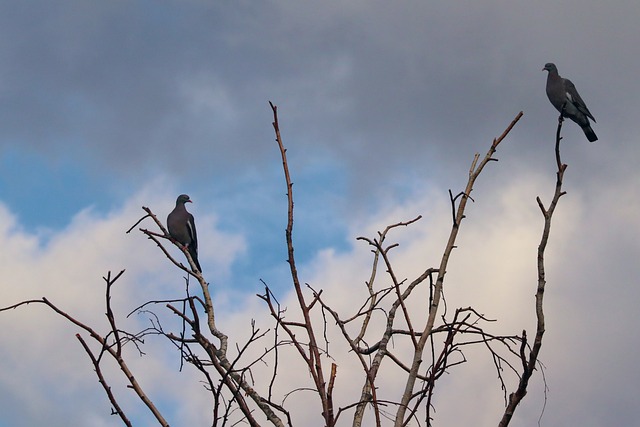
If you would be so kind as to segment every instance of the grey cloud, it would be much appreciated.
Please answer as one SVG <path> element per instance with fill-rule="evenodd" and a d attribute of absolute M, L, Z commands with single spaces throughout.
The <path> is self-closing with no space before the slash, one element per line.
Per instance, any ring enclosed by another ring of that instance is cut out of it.
<path fill-rule="evenodd" d="M 545 110 L 543 63 L 554 59 L 562 71 L 572 71 L 594 111 L 606 111 L 596 85 L 606 67 L 593 58 L 591 43 L 603 37 L 614 42 L 630 32 L 623 27 L 608 34 L 582 33 L 581 28 L 599 20 L 592 13 L 572 18 L 561 6 L 556 16 L 543 4 L 487 5 L 438 5 L 410 2 L 403 6 L 358 2 L 346 9 L 340 4 L 296 5 L 286 2 L 257 5 L 211 6 L 201 2 L 129 6 L 118 2 L 102 4 L 69 1 L 8 6 L 3 19 L 2 111 L 3 145 L 19 141 L 49 151 L 76 149 L 92 163 L 99 159 L 125 173 L 135 174 L 141 168 L 167 167 L 180 174 L 179 160 L 221 169 L 256 164 L 271 150 L 269 99 L 279 104 L 289 140 L 312 156 L 317 144 L 326 147 L 369 180 L 368 171 L 418 167 L 429 155 L 448 164 L 497 134 L 519 110 L 525 109 L 522 131 L 536 140 L 543 130 L 553 129 L 554 115 Z M 210 97 L 214 105 L 198 103 L 197 95 Z M 624 101 L 638 104 L 629 94 Z M 615 66 L 616 56 L 608 62 Z"/>

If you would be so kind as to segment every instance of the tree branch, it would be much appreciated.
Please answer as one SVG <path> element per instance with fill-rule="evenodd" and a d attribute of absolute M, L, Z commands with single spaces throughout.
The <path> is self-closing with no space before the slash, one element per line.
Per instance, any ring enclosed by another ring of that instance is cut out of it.
<path fill-rule="evenodd" d="M 497 148 L 522 116 L 521 111 L 500 136 L 494 140 L 482 161 L 478 165 L 479 155 L 475 156 L 470 169 L 468 182 L 460 200 L 452 229 L 440 263 L 432 300 L 429 309 L 429 316 L 417 345 L 414 351 L 410 374 L 407 379 L 404 392 L 397 411 L 394 426 L 401 427 L 406 424 L 405 416 L 414 388 L 423 356 L 424 347 L 433 329 L 443 290 L 443 285 L 449 259 L 454 248 L 460 225 L 463 218 L 467 201 L 470 197 L 476 180 L 486 165 L 491 159 Z"/>
<path fill-rule="evenodd" d="M 546 282 L 544 257 L 550 233 L 552 217 L 560 197 L 566 193 L 562 191 L 563 178 L 567 165 L 562 163 L 560 156 L 560 146 L 564 107 L 563 107 L 560 114 L 556 133 L 555 154 L 557 168 L 555 190 L 549 208 L 545 209 L 539 197 L 537 199 L 538 204 L 542 211 L 544 218 L 544 226 L 540 243 L 538 247 L 537 255 L 538 283 L 535 298 L 535 309 L 537 321 L 535 338 L 528 359 L 524 351 L 524 347 L 526 340 L 526 331 L 523 331 L 523 346 L 520 351 L 523 365 L 523 371 L 516 391 L 510 394 L 508 403 L 498 427 L 504 427 L 508 426 L 517 407 L 526 394 L 529 381 L 538 362 L 538 357 L 542 344 L 542 340 L 545 330 L 545 320 L 543 308 L 543 300 Z"/>

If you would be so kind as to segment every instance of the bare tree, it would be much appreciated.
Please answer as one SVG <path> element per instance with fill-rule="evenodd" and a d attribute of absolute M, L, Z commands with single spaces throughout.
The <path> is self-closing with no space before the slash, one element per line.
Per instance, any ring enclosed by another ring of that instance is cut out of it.
<path fill-rule="evenodd" d="M 286 406 L 286 398 L 302 388 L 295 388 L 283 394 L 274 387 L 288 357 L 297 357 L 302 363 L 310 381 L 302 389 L 314 391 L 322 423 L 327 427 L 350 424 L 354 426 L 370 425 L 381 426 L 433 425 L 434 395 L 438 379 L 455 367 L 466 362 L 467 349 L 474 347 L 485 349 L 491 357 L 506 402 L 500 426 L 508 425 L 518 405 L 526 394 L 529 382 L 536 369 L 544 331 L 543 299 L 545 284 L 544 256 L 550 232 L 551 220 L 562 192 L 562 180 L 566 167 L 560 159 L 562 115 L 557 123 L 556 146 L 557 177 L 554 195 L 548 209 L 537 199 L 545 221 L 538 253 L 538 283 L 535 304 L 537 323 L 533 344 L 529 343 L 526 331 L 505 336 L 491 332 L 494 321 L 472 307 L 447 308 L 444 297 L 447 272 L 476 182 L 487 165 L 493 161 L 498 148 L 522 116 L 521 111 L 499 137 L 495 138 L 484 156 L 476 154 L 471 163 L 465 188 L 456 195 L 449 191 L 452 214 L 451 228 L 438 266 L 423 266 L 422 274 L 404 279 L 394 266 L 393 253 L 400 244 L 390 239 L 396 229 L 415 226 L 421 216 L 389 225 L 374 237 L 358 237 L 360 241 L 371 249 L 373 256 L 370 272 L 362 290 L 362 299 L 353 312 L 345 312 L 333 306 L 322 290 L 301 281 L 296 264 L 293 234 L 294 220 L 293 183 L 279 126 L 277 107 L 270 103 L 276 140 L 281 157 L 287 193 L 287 223 L 285 237 L 289 270 L 296 303 L 295 307 L 283 307 L 271 287 L 263 281 L 264 291 L 258 295 L 273 321 L 272 328 L 252 321 L 250 337 L 243 342 L 229 335 L 216 323 L 215 308 L 206 279 L 196 268 L 187 250 L 173 239 L 149 207 L 143 207 L 145 215 L 126 232 L 131 232 L 143 221 L 150 220 L 155 228 L 137 229 L 154 242 L 171 263 L 185 273 L 185 295 L 178 299 L 145 301 L 129 313 L 143 313 L 150 318 L 150 327 L 132 334 L 119 328 L 111 306 L 112 287 L 124 271 L 112 277 L 110 273 L 105 277 L 105 301 L 108 332 L 104 337 L 45 298 L 25 301 L 0 309 L 6 311 L 31 304 L 43 304 L 87 334 L 98 346 L 93 348 L 79 332 L 76 336 L 89 358 L 113 409 L 125 425 L 131 425 L 101 368 L 105 357 L 115 360 L 135 393 L 162 426 L 170 425 L 137 380 L 124 359 L 122 348 L 127 345 L 136 346 L 140 354 L 145 336 L 162 336 L 174 346 L 183 363 L 195 368 L 202 376 L 204 387 L 211 396 L 211 426 L 252 425 L 293 426 L 295 410 Z M 340 362 L 350 358 L 361 368 L 360 391 L 347 400 L 336 400 Z M 389 368 L 402 373 L 402 393 L 390 397 L 380 386 L 382 373 Z M 350 351 L 344 354 L 330 354 L 328 332 L 334 330 Z M 181 264 L 168 251 L 166 243 L 177 245 L 188 260 L 188 266 Z M 258 369 L 270 371 L 267 382 L 256 383 L 253 372 Z M 167 327 L 158 314 L 160 310 L 178 320 Z M 196 281 L 202 296 L 192 295 L 189 285 L 191 280 Z M 507 395 L 513 377 L 518 379 L 515 391 Z M 398 353 L 391 344 L 412 350 Z M 419 313 L 411 310 L 409 302 L 422 308 Z"/>

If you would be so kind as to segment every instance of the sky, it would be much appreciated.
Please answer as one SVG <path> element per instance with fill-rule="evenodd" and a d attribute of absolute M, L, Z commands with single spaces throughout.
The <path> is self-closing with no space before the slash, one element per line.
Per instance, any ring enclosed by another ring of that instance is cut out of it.
<path fill-rule="evenodd" d="M 270 328 L 266 310 L 257 297 L 264 280 L 293 311 L 294 298 L 285 260 L 286 190 L 268 102 L 276 103 L 294 185 L 296 254 L 302 282 L 321 290 L 346 316 L 359 308 L 371 263 L 371 251 L 357 236 L 373 237 L 387 225 L 423 216 L 414 226 L 394 233 L 396 272 L 407 280 L 438 264 L 451 225 L 448 191 L 462 192 L 474 153 L 483 153 L 519 112 L 525 113 L 476 184 L 445 283 L 448 307 L 474 306 L 510 333 L 534 330 L 535 255 L 543 224 L 535 196 L 549 204 L 555 183 L 554 140 L 558 114 L 546 98 L 544 63 L 555 62 L 561 75 L 571 79 L 597 120 L 592 126 L 600 140 L 590 144 L 576 124 L 565 122 L 561 157 L 568 167 L 547 253 L 546 331 L 542 352 L 547 390 L 538 371 L 513 421 L 513 426 L 634 425 L 639 418 L 638 321 L 640 237 L 639 96 L 640 51 L 639 2 L 623 0 L 607 2 L 569 0 L 456 2 L 388 1 L 263 2 L 49 1 L 0 2 L 0 233 L 2 277 L 0 307 L 43 296 L 104 332 L 104 275 L 126 270 L 114 289 L 113 304 L 126 330 L 141 330 L 150 324 L 146 314 L 123 317 L 145 301 L 183 296 L 183 276 L 141 232 L 124 233 L 144 215 L 144 205 L 164 220 L 181 192 L 190 194 L 199 234 L 199 259 L 212 290 L 220 328 L 242 343 L 252 320 Z M 40 305 L 0 313 L 0 426 L 120 426 L 75 335 L 79 331 Z M 174 426 L 210 425 L 209 402 L 195 372 L 181 367 L 176 349 L 158 337 L 146 340 L 143 358 L 131 349 L 132 369 Z M 502 394 L 486 354 L 452 370 L 436 393 L 435 425 L 496 426 L 503 410 Z M 337 335 L 330 335 L 339 370 L 337 394 L 343 407 L 359 388 L 357 368 Z M 152 425 L 152 420 L 112 368 L 111 382 L 136 425 Z M 320 426 L 318 406 L 307 396 L 295 396 L 294 425 Z M 299 369 L 281 374 L 281 390 L 300 386 Z M 399 387 L 391 374 L 381 380 L 390 394 Z"/>

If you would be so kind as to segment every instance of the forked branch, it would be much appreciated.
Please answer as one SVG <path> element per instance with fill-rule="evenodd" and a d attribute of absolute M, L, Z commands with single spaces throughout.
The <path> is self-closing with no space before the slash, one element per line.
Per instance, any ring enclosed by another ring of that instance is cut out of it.
<path fill-rule="evenodd" d="M 423 358 L 424 348 L 433 330 L 443 291 L 444 280 L 451 254 L 455 246 L 458 233 L 461 223 L 465 216 L 465 210 L 467 202 L 470 198 L 476 180 L 489 162 L 497 160 L 492 157 L 500 144 L 523 115 L 521 111 L 499 137 L 494 139 L 487 153 L 480 162 L 479 154 L 475 155 L 469 171 L 469 178 L 465 189 L 461 194 L 451 230 L 438 270 L 438 274 L 433 291 L 433 295 L 429 308 L 429 315 L 414 351 L 410 374 L 409 373 L 395 419 L 394 427 L 403 427 L 408 421 L 406 414 L 409 402 L 412 398 L 419 371 Z"/>

